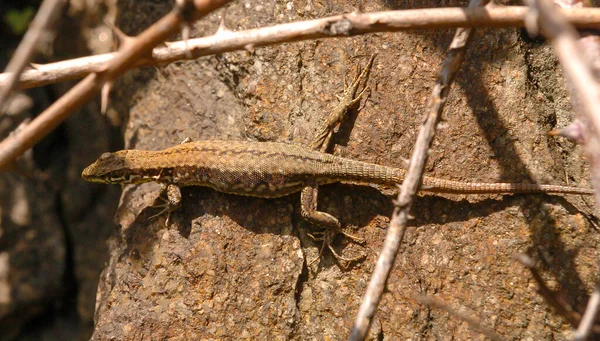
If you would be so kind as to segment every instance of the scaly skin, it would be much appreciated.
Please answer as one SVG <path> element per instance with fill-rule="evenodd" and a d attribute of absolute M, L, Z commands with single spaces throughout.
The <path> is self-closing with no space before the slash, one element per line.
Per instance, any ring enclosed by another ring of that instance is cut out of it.
<path fill-rule="evenodd" d="M 406 170 L 388 167 L 353 160 L 315 151 L 298 145 L 273 142 L 254 142 L 209 140 L 185 143 L 160 151 L 126 150 L 103 154 L 96 162 L 85 169 L 82 175 L 84 179 L 94 182 L 118 184 L 142 183 L 151 181 L 180 187 L 187 186 L 206 186 L 222 192 L 234 194 L 267 198 L 275 198 L 301 191 L 305 186 L 313 184 L 319 185 L 342 181 L 366 184 L 373 183 L 392 185 L 402 183 Z M 542 193 L 593 194 L 593 189 L 575 187 L 521 183 L 467 183 L 424 176 L 422 191 L 442 193 L 482 194 L 495 193 Z"/>
<path fill-rule="evenodd" d="M 301 216 L 311 224 L 325 228 L 319 239 L 324 241 L 318 255 L 311 263 L 319 259 L 325 249 L 329 249 L 337 259 L 348 264 L 365 256 L 347 258 L 337 253 L 331 245 L 336 234 L 341 233 L 355 241 L 362 240 L 343 231 L 340 222 L 333 216 L 317 209 L 318 185 L 341 181 L 364 183 L 398 184 L 404 180 L 405 170 L 371 164 L 338 157 L 325 153 L 330 144 L 333 130 L 343 119 L 351 107 L 357 103 L 368 88 L 366 86 L 358 93 L 359 86 L 366 81 L 374 60 L 374 54 L 363 71 L 358 74 L 340 99 L 340 103 L 333 109 L 314 138 L 309 148 L 284 143 L 260 142 L 210 141 L 188 142 L 160 151 L 126 150 L 102 155 L 96 162 L 84 170 L 83 177 L 87 180 L 96 182 L 122 184 L 154 181 L 162 184 L 167 197 L 163 212 L 169 213 L 165 222 L 168 226 L 170 214 L 181 205 L 181 186 L 207 186 L 226 193 L 269 198 L 278 197 L 301 191 Z M 467 183 L 427 177 L 423 177 L 422 191 L 457 193 L 552 193 L 593 194 L 591 189 L 564 186 L 506 183 Z"/>

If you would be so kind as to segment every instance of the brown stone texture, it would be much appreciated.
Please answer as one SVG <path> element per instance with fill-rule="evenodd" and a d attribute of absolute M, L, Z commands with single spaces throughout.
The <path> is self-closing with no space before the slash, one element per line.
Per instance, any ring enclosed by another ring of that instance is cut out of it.
<path fill-rule="evenodd" d="M 101 284 L 98 317 L 93 339 L 264 339 L 333 340 L 346 339 L 383 242 L 393 201 L 375 188 L 338 184 L 321 187 L 319 207 L 339 218 L 348 231 L 367 239 L 363 246 L 338 238 L 333 246 L 346 257 L 366 253 L 366 259 L 344 270 L 327 251 L 321 260 L 309 265 L 321 245 L 306 236 L 313 228 L 300 219 L 298 195 L 275 200 L 226 195 L 208 189 L 185 188 L 183 208 L 171 216 L 171 225 L 164 227 L 164 217 L 148 220 L 159 209 L 146 208 L 128 208 L 120 223 L 122 234 L 114 239 L 112 259 Z M 175 63 L 164 67 L 131 71 L 123 78 L 114 97 L 126 99 L 122 113 L 126 118 L 125 143 L 129 148 L 160 149 L 180 142 L 184 137 L 283 141 L 308 145 L 317 128 L 336 103 L 345 83 L 373 52 L 378 54 L 368 85 L 371 91 L 358 112 L 353 112 L 335 136 L 336 153 L 360 160 L 400 167 L 410 155 L 425 103 L 453 34 L 452 30 L 385 33 L 287 44 Z M 570 326 L 543 302 L 529 273 L 512 259 L 522 251 L 533 256 L 552 289 L 562 289 L 576 306 L 584 305 L 598 273 L 596 265 L 598 234 L 588 220 L 592 199 L 575 196 L 519 195 L 496 196 L 422 195 L 416 199 L 412 222 L 369 337 L 377 340 L 422 339 L 441 340 L 483 338 L 447 312 L 418 304 L 418 295 L 433 295 L 509 339 L 569 339 Z M 546 136 L 549 130 L 566 125 L 573 117 L 559 66 L 551 48 L 541 40 L 531 40 L 519 29 L 477 30 L 446 107 L 442 126 L 433 146 L 427 169 L 429 175 L 462 181 L 537 181 L 541 183 L 589 185 L 580 148 L 567 141 Z M 234 2 L 227 10 L 226 23 L 233 31 L 354 11 L 347 2 L 278 2 Z M 194 26 L 194 37 L 215 33 L 221 11 Z M 145 5 L 129 2 L 120 20 L 134 24 L 146 9 Z M 157 186 L 126 187 L 122 202 L 131 199 L 135 191 L 158 194 Z M 390 2 L 363 2 L 364 11 L 396 9 Z M 410 7 L 427 7 L 439 4 L 414 2 Z"/>
<path fill-rule="evenodd" d="M 167 228 L 163 218 L 147 219 L 159 211 L 146 206 L 129 207 L 120 222 L 121 234 L 114 238 L 112 258 L 101 282 L 94 340 L 115 339 L 346 339 L 383 242 L 393 201 L 375 188 L 340 184 L 321 188 L 320 208 L 338 217 L 351 232 L 367 239 L 362 247 L 338 238 L 333 247 L 347 257 L 366 252 L 366 259 L 344 270 L 327 251 L 321 260 L 309 265 L 320 245 L 306 236 L 313 229 L 300 219 L 298 195 L 272 200 L 221 194 L 209 189 L 185 188 L 182 210 L 174 213 Z M 374 51 L 378 54 L 369 82 L 370 93 L 358 112 L 353 112 L 335 136 L 336 152 L 355 159 L 400 167 L 410 154 L 425 105 L 453 31 L 417 31 L 300 42 L 180 62 L 159 68 L 130 71 L 120 82 L 114 97 L 126 100 L 121 113 L 126 117 L 125 143 L 129 148 L 160 149 L 177 143 L 188 136 L 194 139 L 245 139 L 308 144 L 317 128 L 335 105 L 345 83 Z M 551 288 L 562 289 L 576 306 L 583 306 L 597 276 L 597 233 L 587 218 L 593 201 L 577 196 L 514 195 L 498 196 L 423 195 L 416 199 L 413 220 L 390 280 L 370 337 L 374 339 L 467 339 L 483 337 L 446 312 L 418 304 L 418 295 L 433 295 L 510 339 L 569 339 L 570 326 L 544 303 L 530 274 L 512 259 L 523 251 L 535 258 Z M 553 50 L 542 41 L 531 40 L 519 29 L 477 31 L 447 103 L 442 128 L 433 146 L 427 170 L 433 176 L 466 181 L 538 181 L 542 183 L 589 185 L 580 148 L 567 141 L 546 136 L 548 130 L 566 125 L 572 118 L 568 97 Z M 295 2 L 235 2 L 227 9 L 226 24 L 234 31 L 354 11 L 346 2 Z M 148 5 L 130 2 L 123 6 L 122 22 L 136 23 Z M 194 37 L 214 33 L 221 11 L 194 26 Z M 156 185 L 124 190 L 122 205 L 140 192 L 158 194 Z M 389 2 L 363 2 L 364 11 L 387 10 L 397 8 Z M 411 7 L 425 7 L 437 4 L 413 3 Z"/>
<path fill-rule="evenodd" d="M 109 244 L 105 258 L 94 256 L 83 243 L 74 250 L 77 260 L 104 267 L 96 294 L 78 298 L 83 312 L 91 317 L 91 302 L 96 298 L 94 340 L 228 340 L 233 339 L 346 340 L 385 237 L 396 189 L 340 184 L 321 186 L 318 208 L 338 217 L 347 231 L 366 239 L 362 246 L 338 237 L 332 247 L 347 257 L 366 254 L 365 259 L 344 269 L 327 250 L 321 259 L 311 264 L 321 245 L 307 235 L 315 229 L 301 219 L 298 194 L 272 200 L 223 194 L 207 188 L 184 188 L 182 208 L 171 215 L 168 226 L 159 208 L 151 207 L 160 191 L 156 184 L 124 187 L 115 218 L 117 228 L 110 224 L 117 201 L 104 192 L 118 191 L 118 186 L 85 186 L 95 200 L 64 204 L 68 222 L 73 221 L 73 240 L 94 239 Z M 334 152 L 345 157 L 402 168 L 414 145 L 423 110 L 453 34 L 452 29 L 387 33 L 290 43 L 129 71 L 116 83 L 111 98 L 111 110 L 122 117 L 126 148 L 161 149 L 177 144 L 185 138 L 278 141 L 308 145 L 358 66 L 365 64 L 372 53 L 378 54 L 368 82 L 369 90 L 359 109 L 351 112 L 334 137 Z M 520 195 L 421 195 L 415 200 L 411 222 L 369 337 L 380 340 L 456 340 L 485 338 L 448 312 L 417 303 L 420 295 L 434 296 L 510 340 L 570 339 L 571 326 L 543 301 L 529 272 L 513 260 L 521 252 L 534 258 L 546 282 L 579 309 L 583 308 L 598 276 L 598 230 L 590 217 L 597 212 L 592 199 L 580 196 Z M 476 31 L 444 110 L 444 120 L 432 147 L 426 174 L 459 181 L 532 182 L 590 187 L 581 148 L 566 140 L 547 136 L 548 131 L 565 126 L 574 118 L 560 67 L 551 46 L 541 39 L 530 39 L 522 29 L 484 29 Z M 235 1 L 228 8 L 225 22 L 231 30 L 241 30 L 355 11 L 352 1 Z M 171 1 L 139 2 L 119 1 L 119 28 L 133 36 L 171 9 Z M 467 5 L 462 3 L 424 1 L 362 1 L 363 11 Z M 89 138 L 76 148 L 82 157 L 73 176 L 96 157 L 117 143 L 99 145 Z M 192 27 L 193 38 L 215 33 L 224 10 L 220 10 Z M 101 222 L 107 225 L 101 231 L 116 230 L 110 238 L 98 235 L 88 236 Z M 63 195 L 78 197 L 76 181 Z M 94 120 L 77 116 L 83 123 Z"/>
<path fill-rule="evenodd" d="M 122 146 L 120 134 L 99 111 L 99 103 L 95 101 L 85 105 L 19 160 L 19 172 L 0 172 L 0 340 L 89 340 L 93 330 L 94 313 L 99 275 L 108 260 L 107 239 L 116 229 L 112 222 L 120 194 L 119 188 L 88 184 L 81 180 L 81 170 L 104 151 Z M 57 35 L 51 55 L 35 54 L 33 62 L 44 63 L 93 53 L 86 49 L 79 27 L 91 24 L 91 20 L 85 20 L 77 15 L 74 6 L 64 13 L 57 28 Z M 4 138 L 21 123 L 32 119 L 75 83 L 69 82 L 23 91 L 32 105 L 20 113 L 0 114 L 0 138 Z M 0 60 L 3 69 L 19 40 L 3 30 Z M 35 5 L 23 4 L 35 11 Z M 12 4 L 11 11 L 20 6 Z"/>

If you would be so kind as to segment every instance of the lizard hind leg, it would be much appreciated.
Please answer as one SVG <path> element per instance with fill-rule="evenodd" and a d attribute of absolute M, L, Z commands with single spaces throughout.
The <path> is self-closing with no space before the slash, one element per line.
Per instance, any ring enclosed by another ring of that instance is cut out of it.
<path fill-rule="evenodd" d="M 342 231 L 340 222 L 333 216 L 325 212 L 317 211 L 317 205 L 318 189 L 317 185 L 309 185 L 302 190 L 301 195 L 301 215 L 305 220 L 314 225 L 324 228 L 324 231 L 313 234 L 307 234 L 313 239 L 323 243 L 316 258 L 309 262 L 311 266 L 316 260 L 320 259 L 325 249 L 328 248 L 339 262 L 346 268 L 351 263 L 360 259 L 364 258 L 364 254 L 360 255 L 356 257 L 348 258 L 341 255 L 336 252 L 331 245 L 337 234 L 342 234 L 355 242 L 361 243 L 365 240 Z"/>
<path fill-rule="evenodd" d="M 321 241 L 322 243 L 320 250 L 316 257 L 308 263 L 309 267 L 311 265 L 321 258 L 326 248 L 330 250 L 333 255 L 339 263 L 346 270 L 352 262 L 358 261 L 365 258 L 366 254 L 363 253 L 357 256 L 353 257 L 346 257 L 339 254 L 331 245 L 333 241 L 337 234 L 341 234 L 353 241 L 359 243 L 363 243 L 364 239 L 358 237 L 347 233 L 343 231 L 335 231 L 331 229 L 325 229 L 324 231 L 320 231 L 312 234 L 308 233 L 309 237 L 316 241 Z"/>

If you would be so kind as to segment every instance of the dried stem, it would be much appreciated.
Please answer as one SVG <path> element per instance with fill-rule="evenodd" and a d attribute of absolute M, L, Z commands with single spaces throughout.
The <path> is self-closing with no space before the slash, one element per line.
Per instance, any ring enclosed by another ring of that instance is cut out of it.
<path fill-rule="evenodd" d="M 484 335 L 488 338 L 495 341 L 504 341 L 505 339 L 493 330 L 489 328 L 483 326 L 480 322 L 464 313 L 458 311 L 454 309 L 450 306 L 444 302 L 440 300 L 433 297 L 423 296 L 418 299 L 420 303 L 436 307 L 447 312 L 461 320 L 465 321 L 472 329 L 478 331 Z"/>
<path fill-rule="evenodd" d="M 594 326 L 597 314 L 600 307 L 600 283 L 597 283 L 593 292 L 588 302 L 586 309 L 579 325 L 573 336 L 574 341 L 582 341 L 586 340 L 592 330 Z"/>
<path fill-rule="evenodd" d="M 552 40 L 564 72 L 573 107 L 577 114 L 578 119 L 565 129 L 563 134 L 572 138 L 583 145 L 590 164 L 591 183 L 596 190 L 596 202 L 600 203 L 600 135 L 600 86 L 594 75 L 600 74 L 598 55 L 600 48 L 597 36 L 588 36 L 581 39 L 575 30 L 560 13 L 553 2 L 546 0 L 533 0 L 531 4 L 533 14 L 538 16 L 537 21 L 531 24 L 539 25 L 543 33 Z M 600 327 L 595 323 L 600 303 L 600 283 L 597 283 L 586 308 L 583 317 L 570 306 L 557 298 L 559 296 L 548 289 L 533 266 L 525 262 L 521 262 L 527 265 L 540 288 L 539 292 L 556 311 L 568 320 L 572 326 L 577 328 L 573 336 L 574 340 L 586 340 L 591 331 L 599 332 Z M 567 6 L 578 5 L 578 2 L 566 1 L 556 1 L 559 6 Z"/>
<path fill-rule="evenodd" d="M 350 340 L 356 341 L 365 339 L 383 293 L 405 232 L 413 197 L 416 195 L 421 183 L 429 149 L 435 135 L 436 128 L 440 118 L 451 84 L 458 69 L 462 62 L 467 44 L 474 30 L 470 28 L 459 28 L 456 32 L 445 59 L 437 81 L 425 109 L 425 115 L 408 168 L 405 180 L 402 184 L 384 244 L 374 272 L 372 276 L 352 329 Z M 477 7 L 482 5 L 486 0 L 471 0 L 468 7 Z"/>
<path fill-rule="evenodd" d="M 192 5 L 185 8 L 177 8 L 165 16 L 136 37 L 125 40 L 119 51 L 115 56 L 105 67 L 102 71 L 90 74 L 44 111 L 20 132 L 12 134 L 0 143 L 0 169 L 7 167 L 11 162 L 41 139 L 62 122 L 74 110 L 80 107 L 95 95 L 103 86 L 128 70 L 135 61 L 151 53 L 152 48 L 177 32 L 187 20 L 197 20 L 228 2 L 228 0 L 194 0 L 185 2 Z"/>
<path fill-rule="evenodd" d="M 560 293 L 553 292 L 545 283 L 534 265 L 534 261 L 528 256 L 524 254 L 519 254 L 514 257 L 521 264 L 529 269 L 532 276 L 538 285 L 538 292 L 546 301 L 550 306 L 554 308 L 557 313 L 562 316 L 574 327 L 578 325 L 581 319 L 581 315 L 575 311 L 571 305 L 564 299 Z"/>
<path fill-rule="evenodd" d="M 445 8 L 390 11 L 366 13 L 351 13 L 312 20 L 296 22 L 255 29 L 234 32 L 225 30 L 208 37 L 170 43 L 165 47 L 156 48 L 148 58 L 137 60 L 130 67 L 161 64 L 242 49 L 251 49 L 257 47 L 310 39 L 337 37 L 369 33 L 419 29 L 467 27 L 523 27 L 528 7 L 507 6 L 503 7 L 471 8 Z M 116 54 L 111 53 L 100 55 L 80 58 L 44 65 L 34 65 L 33 69 L 26 70 L 21 76 L 18 88 L 29 88 L 56 82 L 84 77 L 89 73 L 101 71 L 104 65 L 112 60 Z M 588 9 L 571 9 L 562 11 L 568 21 L 579 28 L 600 28 L 600 9 L 586 8 Z M 0 87 L 6 84 L 8 75 L 0 73 Z"/>
<path fill-rule="evenodd" d="M 596 190 L 595 198 L 597 203 L 600 203 L 600 192 L 596 189 L 600 189 L 600 140 L 599 136 L 600 130 L 600 86 L 592 74 L 592 67 L 590 61 L 577 43 L 579 36 L 555 6 L 553 2 L 546 0 L 531 0 L 532 16 L 537 16 L 538 21 L 531 24 L 539 26 L 544 34 L 551 39 L 554 46 L 568 83 L 574 109 L 578 115 L 579 119 L 583 122 L 583 146 L 590 163 L 590 172 L 592 185 Z"/>
<path fill-rule="evenodd" d="M 64 0 L 44 0 L 20 43 L 8 64 L 3 74 L 3 80 L 0 84 L 0 113 L 4 111 L 9 94 L 14 88 L 22 73 L 35 51 L 46 45 L 51 44 L 53 39 L 52 29 L 51 28 L 59 16 L 65 2 Z"/>

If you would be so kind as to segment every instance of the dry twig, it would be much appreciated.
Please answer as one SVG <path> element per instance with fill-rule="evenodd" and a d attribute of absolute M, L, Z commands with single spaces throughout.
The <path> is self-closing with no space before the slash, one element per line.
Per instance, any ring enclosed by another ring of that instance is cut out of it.
<path fill-rule="evenodd" d="M 420 187 L 429 149 L 435 135 L 436 130 L 451 84 L 458 69 L 462 62 L 466 48 L 467 43 L 472 35 L 473 29 L 467 28 L 459 28 L 456 32 L 445 59 L 437 81 L 425 109 L 425 117 L 421 127 L 409 165 L 405 180 L 402 184 L 384 244 L 374 272 L 360 307 L 350 335 L 350 340 L 356 341 L 365 339 L 377 308 L 382 296 L 406 229 L 413 198 Z M 485 0 L 471 0 L 468 7 L 477 7 L 484 4 Z"/>
<path fill-rule="evenodd" d="M 565 75 L 573 107 L 578 117 L 571 125 L 561 130 L 560 134 L 568 137 L 583 145 L 590 164 L 591 183 L 596 190 L 596 202 L 600 203 L 600 145 L 600 86 L 594 75 L 600 72 L 597 52 L 600 48 L 597 36 L 589 36 L 581 39 L 575 30 L 560 13 L 551 1 L 545 0 L 530 0 L 533 16 L 537 16 L 537 20 L 531 22 L 531 27 L 527 27 L 532 31 L 538 31 L 535 25 L 539 25 L 543 33 L 552 40 Z M 573 336 L 575 340 L 586 340 L 591 331 L 598 333 L 600 328 L 596 323 L 596 317 L 600 304 L 600 283 L 597 283 L 586 308 L 583 317 L 562 300 L 545 285 L 529 259 L 522 255 L 519 260 L 528 267 L 540 287 L 539 292 L 556 311 L 568 320 L 572 326 L 577 328 Z M 559 6 L 568 7 L 581 4 L 576 1 L 555 1 Z"/>
<path fill-rule="evenodd" d="M 581 319 L 581 315 L 574 310 L 571 304 L 569 304 L 559 292 L 553 292 L 545 283 L 534 265 L 534 261 L 528 256 L 524 254 L 517 254 L 514 259 L 530 270 L 531 275 L 538 285 L 538 292 L 546 301 L 550 306 L 554 308 L 557 313 L 562 316 L 574 327 L 578 325 Z"/>
<path fill-rule="evenodd" d="M 327 38 L 370 33 L 418 29 L 469 27 L 523 27 L 527 11 L 526 7 L 507 6 L 506 7 L 470 8 L 445 8 L 390 11 L 366 13 L 351 13 L 312 20 L 295 22 L 267 27 L 234 32 L 227 30 L 218 32 L 212 36 L 169 43 L 167 47 L 160 47 L 153 50 L 152 55 L 135 61 L 130 67 L 161 64 L 242 49 L 252 49 L 256 47 L 310 39 Z M 100 72 L 104 66 L 115 57 L 115 53 L 80 58 L 43 65 L 36 65 L 22 74 L 17 88 L 29 88 L 83 77 L 92 72 Z M 563 10 L 563 13 L 570 23 L 581 28 L 600 28 L 600 9 L 588 9 Z M 0 87 L 6 84 L 8 75 L 0 73 Z"/>
<path fill-rule="evenodd" d="M 588 301 L 586 309 L 579 325 L 573 335 L 574 337 L 574 341 L 581 341 L 586 340 L 591 331 L 594 326 L 597 314 L 600 307 L 600 283 L 597 283 L 593 292 Z"/>
<path fill-rule="evenodd" d="M 431 306 L 433 306 L 445 311 L 461 320 L 465 321 L 472 329 L 478 331 L 484 335 L 488 338 L 495 341 L 504 341 L 505 339 L 494 331 L 495 330 L 483 326 L 480 322 L 464 313 L 458 311 L 454 309 L 450 306 L 444 302 L 440 300 L 433 297 L 427 296 L 422 296 L 417 299 L 421 304 L 425 304 Z"/>
<path fill-rule="evenodd" d="M 529 21 L 528 29 L 535 32 L 538 24 L 544 35 L 551 39 L 567 80 L 574 108 L 578 116 L 579 120 L 583 122 L 582 136 L 579 140 L 583 141 L 583 146 L 590 163 L 591 182 L 596 191 L 595 197 L 597 203 L 600 203 L 600 192 L 596 189 L 600 188 L 600 141 L 598 133 L 600 133 L 600 86 L 593 76 L 590 62 L 577 43 L 579 36 L 550 0 L 531 0 L 532 12 L 531 16 L 539 20 Z"/>
<path fill-rule="evenodd" d="M 582 341 L 591 330 L 595 333 L 600 333 L 600 324 L 596 323 L 595 318 L 591 315 L 596 315 L 600 298 L 599 284 L 597 283 L 596 287 L 588 303 L 588 309 L 586 309 L 586 321 L 584 322 L 581 314 L 573 308 L 567 301 L 561 291 L 552 291 L 545 283 L 534 265 L 534 261 L 528 256 L 524 254 L 520 254 L 515 257 L 517 261 L 530 270 L 531 275 L 538 285 L 538 293 L 543 297 L 547 304 L 551 306 L 558 314 L 566 319 L 573 328 L 578 328 L 573 338 L 582 337 Z M 590 311 L 590 306 L 594 307 Z"/>
<path fill-rule="evenodd" d="M 80 107 L 89 100 L 106 84 L 110 82 L 130 68 L 133 63 L 143 57 L 149 55 L 155 46 L 177 32 L 184 23 L 197 20 L 228 2 L 228 0 L 197 0 L 193 1 L 185 1 L 181 7 L 177 7 L 171 12 L 155 23 L 135 38 L 126 39 L 112 61 L 106 65 L 102 71 L 90 74 L 76 85 L 38 116 L 26 127 L 19 133 L 12 134 L 0 143 L 0 170 L 5 168 L 16 158 L 31 147 L 68 117 L 70 113 Z"/>
<path fill-rule="evenodd" d="M 44 0 L 25 34 L 7 66 L 3 74 L 4 81 L 0 85 L 0 113 L 4 112 L 9 94 L 17 83 L 23 71 L 30 60 L 36 49 L 40 50 L 40 45 L 50 45 L 53 39 L 51 28 L 59 16 L 64 4 L 65 0 Z M 43 39 L 46 38 L 51 37 L 52 39 Z"/>

